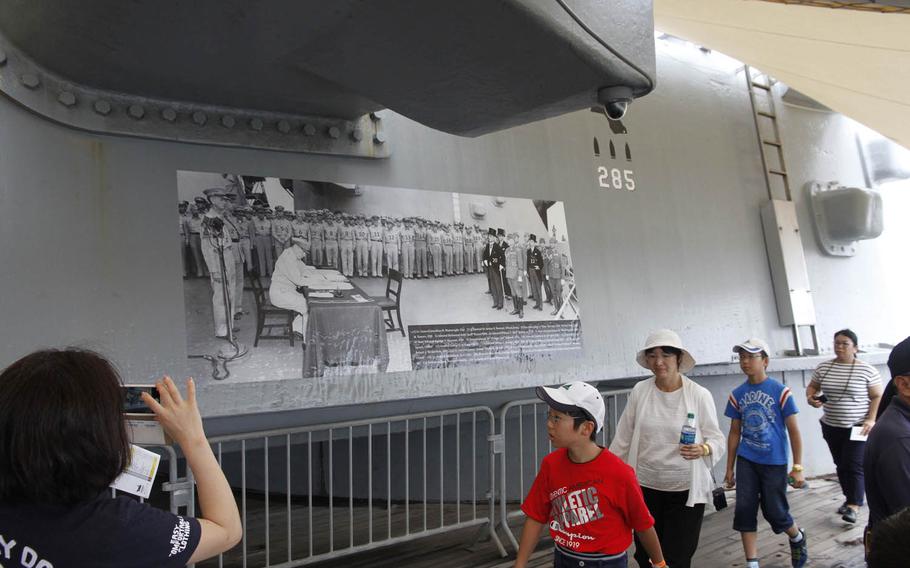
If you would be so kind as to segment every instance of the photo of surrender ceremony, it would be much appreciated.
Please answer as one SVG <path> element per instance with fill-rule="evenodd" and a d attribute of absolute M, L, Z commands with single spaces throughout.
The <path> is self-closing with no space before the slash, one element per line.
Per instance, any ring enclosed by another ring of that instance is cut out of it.
<path fill-rule="evenodd" d="M 572 353 L 580 350 L 579 306 L 562 202 L 465 194 L 197 172 L 178 172 L 178 223 L 190 353 L 216 353 L 225 348 L 245 359 L 232 366 L 236 381 L 322 376 L 326 371 L 337 374 L 404 371 Z"/>

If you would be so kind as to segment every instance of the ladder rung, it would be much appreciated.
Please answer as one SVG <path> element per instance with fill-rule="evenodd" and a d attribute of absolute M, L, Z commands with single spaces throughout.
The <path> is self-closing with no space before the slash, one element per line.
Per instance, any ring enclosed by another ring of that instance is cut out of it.
<path fill-rule="evenodd" d="M 768 91 L 772 88 L 768 85 L 760 83 L 753 81 L 751 81 L 751 85 L 754 87 Z"/>
<path fill-rule="evenodd" d="M 774 114 L 763 111 L 756 111 L 758 115 L 773 119 L 776 119 L 776 115 Z"/>
<path fill-rule="evenodd" d="M 762 142 L 764 144 L 778 147 L 779 149 L 782 145 L 781 143 L 776 141 L 768 140 L 763 139 Z"/>
<path fill-rule="evenodd" d="M 768 173 L 785 177 L 788 175 L 786 172 L 778 170 L 770 169 L 769 168 Z"/>

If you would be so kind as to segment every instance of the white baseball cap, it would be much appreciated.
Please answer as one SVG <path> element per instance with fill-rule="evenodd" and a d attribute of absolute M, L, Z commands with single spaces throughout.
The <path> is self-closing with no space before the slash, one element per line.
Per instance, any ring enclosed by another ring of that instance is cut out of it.
<path fill-rule="evenodd" d="M 582 409 L 595 423 L 597 432 L 601 431 L 604 422 L 605 408 L 603 398 L 595 387 L 585 382 L 575 381 L 556 387 L 536 387 L 536 395 L 552 408 L 562 412 L 572 412 Z"/>
<path fill-rule="evenodd" d="M 763 351 L 766 355 L 770 356 L 771 352 L 769 346 L 764 340 L 757 338 L 751 338 L 741 343 L 740 343 L 733 347 L 733 352 L 745 351 L 754 354 L 759 353 Z"/>

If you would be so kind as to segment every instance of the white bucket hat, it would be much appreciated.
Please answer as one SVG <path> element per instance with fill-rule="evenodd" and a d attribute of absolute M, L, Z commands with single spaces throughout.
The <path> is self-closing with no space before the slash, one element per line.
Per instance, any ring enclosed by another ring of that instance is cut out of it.
<path fill-rule="evenodd" d="M 596 432 L 600 432 L 604 423 L 605 407 L 603 399 L 597 389 L 588 383 L 578 381 L 568 383 L 558 387 L 536 387 L 537 396 L 555 410 L 563 412 L 571 412 L 578 408 L 584 411 L 594 420 L 596 426 Z"/>
<path fill-rule="evenodd" d="M 685 373 L 693 369 L 696 363 L 693 357 L 683 346 L 680 338 L 674 331 L 667 329 L 660 329 L 650 333 L 646 340 L 645 345 L 637 354 L 636 361 L 643 367 L 650 370 L 646 358 L 646 351 L 656 347 L 672 347 L 678 349 L 682 352 L 679 358 L 678 368 L 680 373 Z"/>

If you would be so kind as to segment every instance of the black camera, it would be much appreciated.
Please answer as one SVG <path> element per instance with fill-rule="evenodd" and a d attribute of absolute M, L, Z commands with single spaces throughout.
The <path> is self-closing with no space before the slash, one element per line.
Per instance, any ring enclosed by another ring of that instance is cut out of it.
<path fill-rule="evenodd" d="M 713 500 L 713 504 L 716 511 L 720 511 L 726 508 L 728 505 L 724 489 L 721 487 L 715 487 L 712 492 Z"/>
<path fill-rule="evenodd" d="M 828 402 L 828 398 L 825 394 L 821 394 L 814 397 L 814 399 L 823 404 Z"/>

